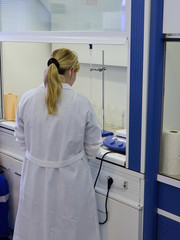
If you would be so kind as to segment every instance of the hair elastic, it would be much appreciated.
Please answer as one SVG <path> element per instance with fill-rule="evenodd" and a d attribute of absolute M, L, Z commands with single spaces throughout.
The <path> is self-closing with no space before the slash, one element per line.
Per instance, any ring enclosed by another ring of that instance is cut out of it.
<path fill-rule="evenodd" d="M 58 61 L 54 58 L 50 58 L 47 63 L 47 66 L 51 65 L 53 62 L 55 64 L 57 68 L 59 73 L 60 73 L 60 66 Z"/>

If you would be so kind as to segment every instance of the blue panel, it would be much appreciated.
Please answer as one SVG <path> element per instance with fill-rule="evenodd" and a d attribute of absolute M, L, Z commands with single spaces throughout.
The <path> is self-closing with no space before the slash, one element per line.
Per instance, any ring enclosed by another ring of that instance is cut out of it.
<path fill-rule="evenodd" d="M 131 43 L 130 66 L 130 98 L 129 121 L 129 169 L 140 172 L 140 168 L 141 146 L 141 125 L 142 103 L 142 87 L 143 65 L 143 48 L 144 26 L 144 0 L 132 0 L 131 3 L 132 8 L 131 11 Z"/>
<path fill-rule="evenodd" d="M 180 238 L 180 223 L 173 220 L 167 218 L 163 216 L 159 215 L 158 220 L 158 227 L 157 240 L 179 240 Z"/>
<path fill-rule="evenodd" d="M 143 240 L 155 240 L 157 231 L 157 215 L 158 193 L 158 184 L 156 180 L 159 167 L 160 147 L 161 125 L 162 100 L 163 94 L 163 76 L 164 54 L 164 44 L 162 40 L 163 35 L 162 32 L 163 10 L 163 0 L 151 0 L 151 21 L 150 44 L 149 71 L 148 98 L 147 121 L 147 129 L 146 152 L 145 179 L 144 212 L 144 225 Z"/>
<path fill-rule="evenodd" d="M 159 195 L 158 208 L 159 208 L 166 211 L 178 216 L 180 216 L 180 189 L 163 183 L 159 183 Z"/>
<path fill-rule="evenodd" d="M 0 200 L 0 239 L 3 239 L 9 235 L 8 224 L 8 200 L 4 202 Z M 9 188 L 8 183 L 4 176 L 1 173 L 0 176 L 0 197 L 5 197 L 8 193 L 9 195 Z"/>

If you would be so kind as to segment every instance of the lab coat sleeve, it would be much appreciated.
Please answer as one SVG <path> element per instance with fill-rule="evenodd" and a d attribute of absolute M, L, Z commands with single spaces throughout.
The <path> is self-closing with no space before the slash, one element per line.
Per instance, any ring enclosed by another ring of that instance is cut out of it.
<path fill-rule="evenodd" d="M 17 110 L 17 113 L 15 121 L 15 131 L 14 136 L 16 137 L 16 141 L 18 142 L 20 146 L 23 151 L 26 151 L 26 143 L 24 133 L 24 124 L 22 114 L 21 110 L 20 112 L 21 107 L 20 109 L 20 103 Z"/>
<path fill-rule="evenodd" d="M 15 131 L 14 136 L 16 137 L 16 141 L 18 142 L 20 146 L 23 151 L 26 151 L 27 146 L 26 145 L 26 141 L 24 131 L 25 127 L 24 126 L 24 114 L 25 108 L 26 108 L 28 103 L 31 99 L 32 96 L 33 98 L 34 90 L 35 89 L 32 89 L 23 94 L 18 105 L 18 107 L 15 122 Z"/>
<path fill-rule="evenodd" d="M 85 152 L 89 161 L 93 159 L 100 154 L 100 148 L 101 144 L 89 144 L 85 143 L 84 146 Z"/>
<path fill-rule="evenodd" d="M 102 144 L 101 129 L 99 125 L 94 111 L 90 103 L 89 102 L 90 108 L 87 114 L 87 120 L 85 132 L 84 147 L 85 152 L 88 158 L 88 160 L 94 159 L 99 153 L 100 151 L 100 147 Z"/>

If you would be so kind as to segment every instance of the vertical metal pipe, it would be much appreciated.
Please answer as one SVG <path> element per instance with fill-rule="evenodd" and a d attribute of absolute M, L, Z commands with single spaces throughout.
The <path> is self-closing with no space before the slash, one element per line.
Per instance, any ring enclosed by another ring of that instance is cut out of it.
<path fill-rule="evenodd" d="M 104 69 L 105 71 L 104 66 L 104 50 L 102 50 L 102 131 L 104 131 Z"/>

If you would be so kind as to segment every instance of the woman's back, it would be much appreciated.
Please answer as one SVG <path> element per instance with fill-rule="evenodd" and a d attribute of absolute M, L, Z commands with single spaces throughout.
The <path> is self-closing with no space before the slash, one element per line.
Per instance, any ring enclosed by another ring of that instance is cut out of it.
<path fill-rule="evenodd" d="M 43 84 L 39 88 L 31 90 L 24 94 L 18 106 L 15 128 L 15 135 L 20 145 L 25 151 L 25 157 L 23 162 L 21 178 L 19 203 L 14 233 L 13 240 L 37 240 L 41 239 L 46 240 L 57 240 L 61 239 L 66 240 L 100 240 L 95 193 L 92 178 L 88 164 L 88 158 L 95 157 L 99 150 L 101 143 L 101 132 L 95 114 L 91 105 L 86 98 L 74 92 L 71 87 L 70 83 L 75 81 L 76 74 L 73 67 L 70 70 L 68 67 L 63 76 L 60 68 L 58 64 L 62 61 L 61 57 L 58 63 L 57 58 L 47 62 L 51 64 L 52 76 L 55 72 L 55 78 L 49 77 L 47 86 Z M 77 56 L 68 50 L 67 53 L 75 56 L 69 64 L 78 65 Z M 69 81 L 69 84 L 59 82 L 61 78 Z M 51 82 L 56 81 L 52 89 Z M 56 52 L 61 54 L 61 49 Z M 63 48 L 62 53 L 66 52 Z"/>

